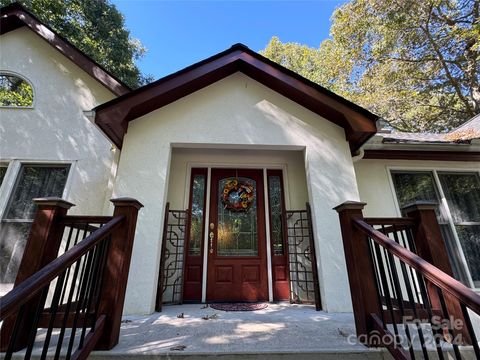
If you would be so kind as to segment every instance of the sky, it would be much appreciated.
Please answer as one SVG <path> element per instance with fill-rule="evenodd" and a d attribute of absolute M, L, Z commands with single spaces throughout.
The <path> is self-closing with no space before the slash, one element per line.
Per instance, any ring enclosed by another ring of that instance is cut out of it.
<path fill-rule="evenodd" d="M 174 1 L 156 0 L 111 0 L 125 17 L 125 25 L 130 31 L 132 37 L 140 40 L 147 50 L 145 56 L 136 62 L 143 74 L 151 74 L 155 80 L 167 75 L 224 50 L 236 43 L 243 43 L 256 52 L 265 48 L 272 36 L 278 36 L 282 42 L 295 42 L 316 47 L 329 36 L 330 18 L 335 8 L 346 2 L 345 0 L 325 0 L 291 1 L 282 0 L 248 1 L 235 0 L 231 1 L 188 1 L 180 0 Z"/>

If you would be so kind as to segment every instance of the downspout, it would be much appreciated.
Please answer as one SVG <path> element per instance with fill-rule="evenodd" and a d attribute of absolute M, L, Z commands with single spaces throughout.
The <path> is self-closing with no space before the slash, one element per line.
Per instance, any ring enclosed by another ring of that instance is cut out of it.
<path fill-rule="evenodd" d="M 353 163 L 354 163 L 362 159 L 363 158 L 365 153 L 363 147 L 361 148 L 357 151 L 355 156 L 352 157 L 352 159 Z"/>

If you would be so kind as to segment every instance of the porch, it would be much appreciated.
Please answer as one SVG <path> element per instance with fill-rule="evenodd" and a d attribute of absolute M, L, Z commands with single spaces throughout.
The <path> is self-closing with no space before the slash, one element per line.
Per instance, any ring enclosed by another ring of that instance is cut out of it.
<path fill-rule="evenodd" d="M 192 358 L 211 356 L 231 359 L 236 358 L 289 358 L 294 355 L 303 359 L 356 359 L 360 358 L 375 359 L 390 359 L 387 350 L 379 348 L 368 348 L 356 341 L 353 313 L 335 313 L 317 312 L 313 305 L 297 305 L 286 303 L 270 303 L 266 309 L 254 311 L 226 312 L 213 309 L 200 304 L 174 305 L 164 306 L 162 312 L 146 316 L 125 316 L 122 320 L 119 343 L 112 350 L 93 352 L 89 357 L 98 359 L 117 357 L 126 358 L 142 357 L 169 358 L 187 357 Z M 40 355 L 43 335 L 39 334 L 33 355 Z M 56 350 L 52 345 L 51 352 Z M 183 313 L 183 317 L 177 317 Z"/>

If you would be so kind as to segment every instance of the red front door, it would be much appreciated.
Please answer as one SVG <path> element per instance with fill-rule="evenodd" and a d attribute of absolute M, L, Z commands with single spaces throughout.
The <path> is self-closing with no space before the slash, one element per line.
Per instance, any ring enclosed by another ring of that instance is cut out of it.
<path fill-rule="evenodd" d="M 210 214 L 209 218 L 208 257 L 207 301 L 263 301 L 268 300 L 267 269 L 266 260 L 264 196 L 263 185 L 263 170 L 212 169 L 211 176 Z"/>

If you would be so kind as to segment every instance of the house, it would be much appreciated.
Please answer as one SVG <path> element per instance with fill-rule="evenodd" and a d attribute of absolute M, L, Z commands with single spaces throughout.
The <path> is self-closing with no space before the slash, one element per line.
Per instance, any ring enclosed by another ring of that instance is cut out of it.
<path fill-rule="evenodd" d="M 334 207 L 347 201 L 367 202 L 364 212 L 368 217 L 399 217 L 403 206 L 415 200 L 431 200 L 439 203 L 438 219 L 455 277 L 474 290 L 480 288 L 480 119 L 478 115 L 461 127 L 447 134 L 407 134 L 382 128 L 377 116 L 269 60 L 240 44 L 136 90 L 131 90 L 17 4 L 1 11 L 1 79 L 19 78 L 33 89 L 33 99 L 29 106 L 3 106 L 0 111 L 2 181 L 0 209 L 2 224 L 2 257 L 12 265 L 2 269 L 3 282 L 11 282 L 25 236 L 22 232 L 32 218 L 31 198 L 41 196 L 60 196 L 76 204 L 77 213 L 110 213 L 108 198 L 132 196 L 145 205 L 138 218 L 124 308 L 124 314 L 148 314 L 154 312 L 165 275 L 165 252 L 173 252 L 166 245 L 170 215 L 188 236 L 176 250 L 174 270 L 181 287 L 173 286 L 170 295 L 185 302 L 268 301 L 292 300 L 292 273 L 288 237 L 288 215 L 308 214 L 308 225 L 300 228 L 313 242 L 313 262 L 308 277 L 320 308 L 328 312 L 352 312 L 352 305 L 340 224 Z"/>

